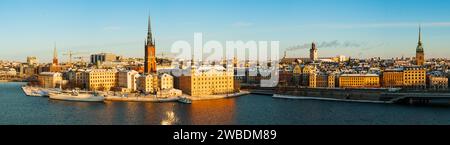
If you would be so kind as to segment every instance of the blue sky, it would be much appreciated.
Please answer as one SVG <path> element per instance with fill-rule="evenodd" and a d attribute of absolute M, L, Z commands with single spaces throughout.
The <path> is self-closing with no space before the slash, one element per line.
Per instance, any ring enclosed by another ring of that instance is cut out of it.
<path fill-rule="evenodd" d="M 450 53 L 450 1 L 434 0 L 0 0 L 0 59 L 17 60 L 25 60 L 25 56 L 37 56 L 40 60 L 49 62 L 52 56 L 53 43 L 56 41 L 59 52 L 65 52 L 69 49 L 86 54 L 98 52 L 110 52 L 129 57 L 143 57 L 143 48 L 147 25 L 147 18 L 150 12 L 152 19 L 152 28 L 157 41 L 157 52 L 169 51 L 171 44 L 178 40 L 193 41 L 193 32 L 202 32 L 205 40 L 231 41 L 236 40 L 279 41 L 283 50 L 315 41 L 319 43 L 332 42 L 355 44 L 350 46 L 340 45 L 319 48 L 320 57 L 329 56 L 344 55 L 354 57 L 372 57 L 377 56 L 388 58 L 414 55 L 417 42 L 417 30 L 418 24 L 423 24 L 423 40 L 426 56 L 431 57 L 448 57 Z M 287 53 L 289 57 L 308 57 L 308 49 L 293 49 Z M 67 56 L 60 55 L 64 61 Z"/>

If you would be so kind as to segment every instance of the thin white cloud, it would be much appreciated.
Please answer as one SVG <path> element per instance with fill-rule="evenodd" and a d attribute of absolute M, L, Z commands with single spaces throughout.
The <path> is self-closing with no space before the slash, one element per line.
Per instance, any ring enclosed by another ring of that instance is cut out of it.
<path fill-rule="evenodd" d="M 321 24 L 307 25 L 303 25 L 303 27 L 312 27 L 331 28 L 339 28 L 343 29 L 360 28 L 389 28 L 408 27 L 416 27 L 420 25 L 424 26 L 425 27 L 450 27 L 450 22 L 430 22 L 424 23 L 404 22 L 393 22 L 391 23 L 363 23 L 343 24 Z"/>
<path fill-rule="evenodd" d="M 255 25 L 253 23 L 247 22 L 236 22 L 231 25 L 234 27 L 239 27 L 237 28 L 245 27 L 249 27 Z"/>

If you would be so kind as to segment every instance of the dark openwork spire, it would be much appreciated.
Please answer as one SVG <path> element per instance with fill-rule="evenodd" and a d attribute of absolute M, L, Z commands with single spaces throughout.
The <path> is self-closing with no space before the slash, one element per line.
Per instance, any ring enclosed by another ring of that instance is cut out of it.
<path fill-rule="evenodd" d="M 421 31 L 421 27 L 419 24 L 419 32 L 418 45 L 416 51 L 421 52 L 425 51 L 423 49 L 422 42 Z"/>
<path fill-rule="evenodd" d="M 149 15 L 148 20 L 148 28 L 147 41 L 147 45 L 154 45 L 154 42 L 151 29 L 151 19 Z"/>

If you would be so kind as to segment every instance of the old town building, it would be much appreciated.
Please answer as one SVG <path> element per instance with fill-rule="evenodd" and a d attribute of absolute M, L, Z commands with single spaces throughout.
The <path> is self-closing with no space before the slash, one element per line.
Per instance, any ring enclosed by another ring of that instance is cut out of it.
<path fill-rule="evenodd" d="M 57 72 L 41 72 L 38 77 L 39 85 L 44 88 L 56 88 L 63 84 L 62 74 Z"/>
<path fill-rule="evenodd" d="M 192 96 L 200 96 L 211 95 L 222 94 L 233 93 L 235 92 L 234 83 L 234 74 L 233 69 L 226 69 L 222 66 L 202 66 L 198 68 L 194 66 L 191 69 L 190 74 L 180 76 L 180 88 L 183 92 L 188 94 Z"/>
<path fill-rule="evenodd" d="M 380 87 L 380 85 L 379 76 L 376 74 L 343 74 L 339 76 L 339 87 L 344 88 L 376 88 Z"/>

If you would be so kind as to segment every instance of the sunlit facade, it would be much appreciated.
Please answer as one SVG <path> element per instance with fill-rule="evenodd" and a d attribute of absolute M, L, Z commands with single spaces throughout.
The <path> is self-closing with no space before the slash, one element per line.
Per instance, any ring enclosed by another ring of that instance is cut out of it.
<path fill-rule="evenodd" d="M 344 88 L 376 88 L 380 87 L 380 85 L 379 76 L 375 74 L 344 74 L 339 77 L 339 87 Z"/>
<path fill-rule="evenodd" d="M 233 69 L 226 69 L 221 66 L 215 66 L 209 67 L 203 66 L 205 67 L 195 68 L 195 67 L 191 69 L 191 75 L 185 75 L 180 77 L 180 88 L 183 92 L 188 94 L 192 96 L 197 96 L 212 95 L 221 94 L 234 93 L 235 89 L 234 88 L 234 74 Z"/>
<path fill-rule="evenodd" d="M 89 70 L 84 73 L 87 73 L 87 76 L 86 76 L 88 80 L 86 81 L 87 83 L 88 90 L 97 91 L 95 90 L 102 91 L 110 91 L 111 89 L 112 88 L 117 86 L 118 84 L 118 74 L 117 70 L 113 69 L 95 69 L 93 70 Z"/>

